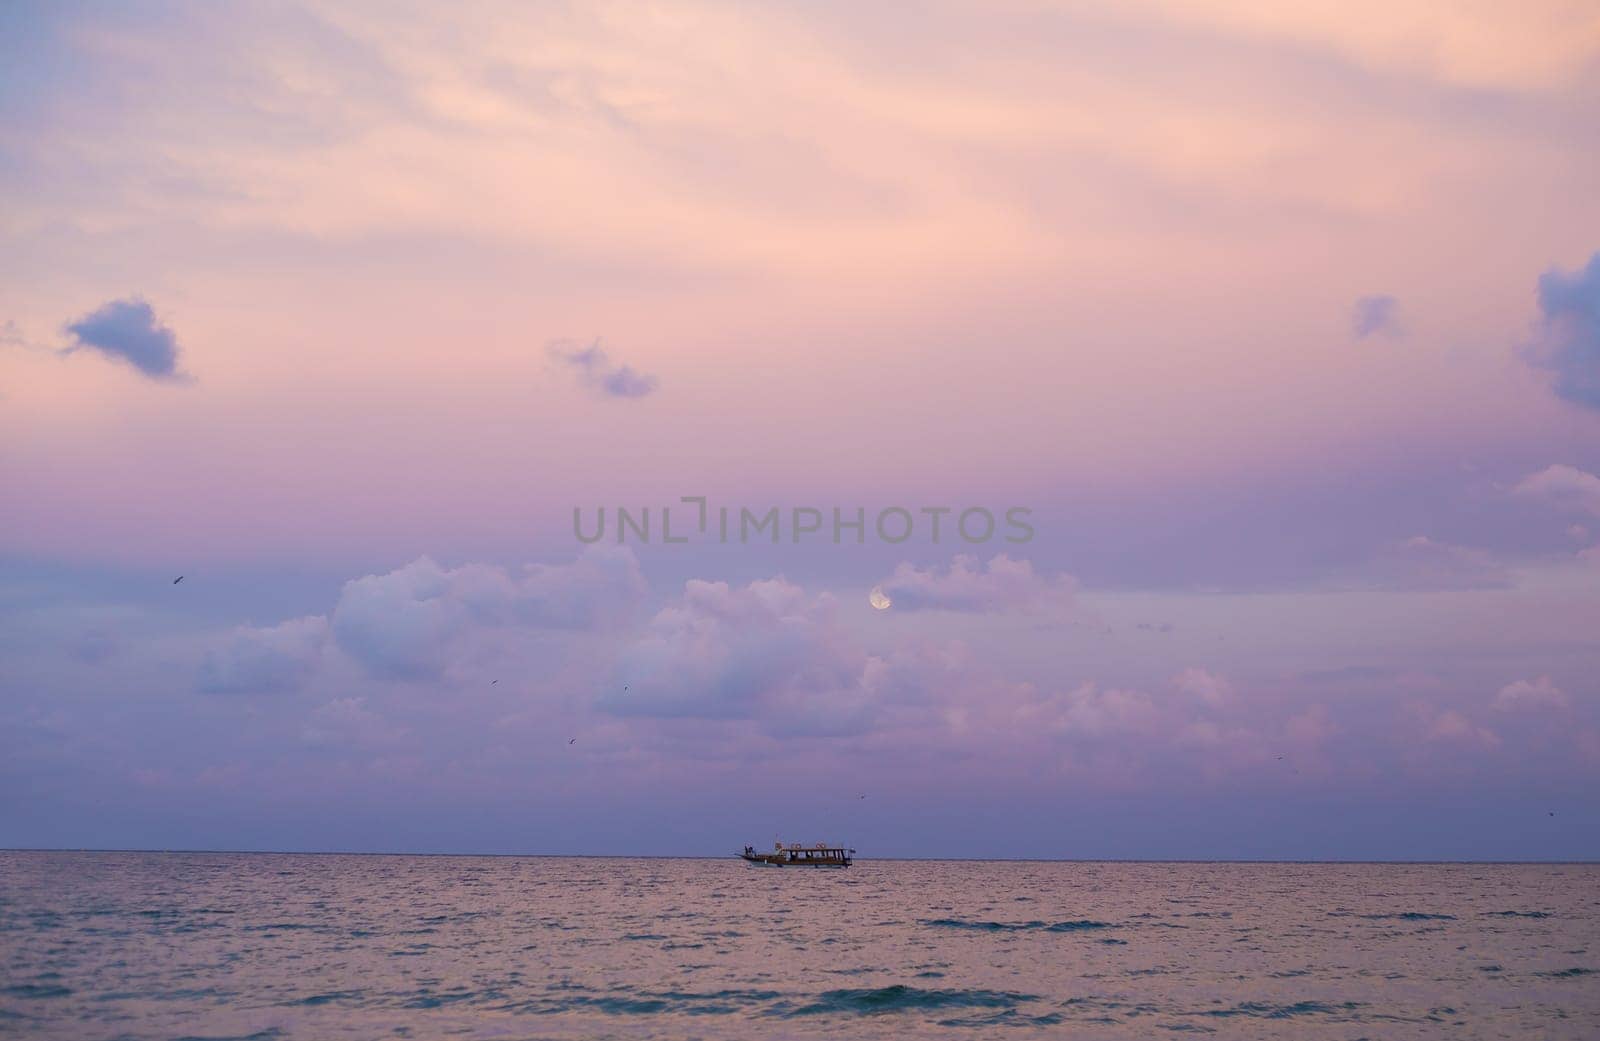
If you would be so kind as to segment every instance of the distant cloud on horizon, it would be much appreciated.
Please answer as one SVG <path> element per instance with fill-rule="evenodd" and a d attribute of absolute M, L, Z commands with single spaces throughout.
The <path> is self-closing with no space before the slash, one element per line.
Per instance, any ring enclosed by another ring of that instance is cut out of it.
<path fill-rule="evenodd" d="M 602 396 L 627 399 L 647 396 L 658 389 L 660 380 L 654 375 L 640 372 L 625 364 L 614 364 L 597 342 L 581 348 L 563 340 L 549 346 L 548 351 L 551 357 L 576 372 L 582 385 L 593 392 Z"/>
<path fill-rule="evenodd" d="M 387 573 L 368 575 L 346 583 L 330 616 L 332 636 L 338 648 L 361 664 L 370 675 L 386 679 L 430 680 L 442 676 L 452 661 L 459 659 L 462 637 L 495 630 L 523 633 L 601 629 L 624 622 L 647 590 L 635 556 L 627 547 L 589 547 L 569 564 L 528 566 L 519 573 L 494 565 L 470 564 L 445 569 L 426 556 Z"/>
<path fill-rule="evenodd" d="M 1525 477 L 1512 488 L 1512 494 L 1540 499 L 1564 508 L 1580 510 L 1600 518 L 1600 477 L 1576 467 L 1558 463 Z M 1587 537 L 1586 529 L 1582 534 Z"/>
<path fill-rule="evenodd" d="M 187 378 L 177 369 L 179 348 L 174 331 L 159 322 L 150 304 L 139 297 L 112 300 L 64 327 L 75 342 L 64 349 L 63 354 L 90 348 L 107 357 L 127 363 L 153 380 L 180 382 Z"/>
<path fill-rule="evenodd" d="M 1565 692 L 1553 683 L 1550 676 L 1542 675 L 1533 680 L 1517 680 L 1501 688 L 1494 698 L 1493 708 L 1499 711 L 1513 711 L 1521 709 L 1563 709 L 1570 706 L 1570 700 Z"/>
<path fill-rule="evenodd" d="M 1358 298 L 1354 305 L 1352 315 L 1352 329 L 1357 339 L 1364 339 L 1380 333 L 1392 337 L 1401 335 L 1403 331 L 1398 319 L 1398 300 L 1391 295 L 1370 295 Z"/>
<path fill-rule="evenodd" d="M 1367 565 L 1359 580 L 1360 586 L 1371 589 L 1411 592 L 1432 592 L 1510 588 L 1514 584 L 1512 573 L 1489 553 L 1477 548 L 1447 543 L 1421 534 L 1385 545 Z"/>
<path fill-rule="evenodd" d="M 1051 578 L 1036 572 L 1029 560 L 1016 560 L 999 553 L 984 566 L 972 555 L 956 555 L 946 569 L 930 568 L 922 569 L 903 561 L 880 585 L 899 611 L 932 610 L 971 613 L 1045 610 L 1054 609 L 1070 612 L 1075 606 L 1076 581 L 1069 575 L 1061 574 Z"/>
<path fill-rule="evenodd" d="M 202 692 L 220 694 L 274 693 L 294 690 L 303 685 L 315 669 L 328 635 L 328 622 L 325 616 L 307 616 L 267 627 L 239 626 L 231 634 L 227 643 L 208 652 L 201 665 L 198 686 Z"/>

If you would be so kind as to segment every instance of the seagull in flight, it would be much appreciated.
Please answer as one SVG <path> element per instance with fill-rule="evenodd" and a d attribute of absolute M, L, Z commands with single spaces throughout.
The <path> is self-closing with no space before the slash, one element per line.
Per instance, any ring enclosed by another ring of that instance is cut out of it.
<path fill-rule="evenodd" d="M 575 743 L 576 738 L 574 736 L 573 738 L 569 739 L 569 745 L 571 745 Z"/>
<path fill-rule="evenodd" d="M 180 575 L 174 579 L 172 583 L 174 585 L 178 584 L 182 582 L 184 577 L 183 575 Z"/>

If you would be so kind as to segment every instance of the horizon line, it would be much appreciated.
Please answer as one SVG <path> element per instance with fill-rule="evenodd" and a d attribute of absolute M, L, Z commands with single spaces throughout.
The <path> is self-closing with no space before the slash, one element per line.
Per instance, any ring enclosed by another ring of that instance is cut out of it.
<path fill-rule="evenodd" d="M 1290 858 L 1163 858 L 1117 857 L 978 857 L 856 856 L 854 861 L 897 862 L 1117 864 L 1314 865 L 1385 865 L 1600 866 L 1600 858 L 1590 859 Z M 0 853 L 98 853 L 121 854 L 267 856 L 338 856 L 539 859 L 662 860 L 713 860 L 738 859 L 739 853 L 713 854 L 665 854 L 631 853 L 608 854 L 558 853 L 450 852 L 259 849 L 168 849 L 125 847 L 0 847 Z"/>

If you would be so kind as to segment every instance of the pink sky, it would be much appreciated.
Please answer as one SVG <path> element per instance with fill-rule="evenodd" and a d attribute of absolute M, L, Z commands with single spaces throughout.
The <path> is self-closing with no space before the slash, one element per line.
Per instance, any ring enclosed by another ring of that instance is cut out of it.
<path fill-rule="evenodd" d="M 626 849 L 628 828 L 682 828 L 684 852 L 718 839 L 664 805 L 716 805 L 741 771 L 798 754 L 882 795 L 886 817 L 852 822 L 902 852 L 937 853 L 940 813 L 992 820 L 970 853 L 1596 856 L 1598 829 L 1527 832 L 1552 807 L 1593 823 L 1600 726 L 1600 238 L 1600 17 L 1590 4 L 1139 2 L 931 4 L 912 17 L 845 4 L 158 6 L 17 9 L 0 18 L 0 540 L 2 784 L 38 793 L 42 810 L 0 806 L 0 844 L 327 845 L 341 832 L 301 804 L 315 792 L 373 815 L 364 847 Z M 697 493 L 736 507 L 1029 506 L 1038 534 L 1028 545 L 713 545 L 582 549 L 570 533 L 573 507 L 660 506 Z M 1148 843 L 1093 807 L 1183 801 L 1286 828 L 1278 845 L 1244 829 Z M 831 809 L 758 782 L 727 798 L 727 819 L 828 829 Z M 1108 828 L 1103 849 L 1022 823 L 1072 791 L 1062 828 Z M 1290 828 L 1314 804 L 1374 822 L 1332 835 Z M 579 838 L 490 842 L 508 813 Z M 1479 840 L 1452 829 L 1468 805 L 1500 814 Z M 1421 835 L 1386 809 L 1397 798 L 1443 824 Z M 428 808 L 414 821 L 380 807 L 387 789 Z M 875 614 L 866 591 L 898 582 L 908 596 Z M 481 830 L 453 824 L 463 802 L 484 806 Z"/>

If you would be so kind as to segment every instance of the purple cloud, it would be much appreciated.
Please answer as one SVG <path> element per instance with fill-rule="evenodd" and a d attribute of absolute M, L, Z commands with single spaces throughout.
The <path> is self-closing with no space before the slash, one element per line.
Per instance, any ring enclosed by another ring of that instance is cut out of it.
<path fill-rule="evenodd" d="M 1460 711 L 1453 709 L 1440 710 L 1430 705 L 1420 704 L 1412 707 L 1412 712 L 1419 726 L 1421 737 L 1427 741 L 1441 744 L 1493 749 L 1501 747 L 1502 739 L 1494 730 L 1476 724 Z"/>
<path fill-rule="evenodd" d="M 1447 543 L 1419 535 L 1386 546 L 1368 566 L 1364 584 L 1393 591 L 1418 592 L 1507 588 L 1513 584 L 1510 572 L 1489 554 L 1479 549 Z"/>
<path fill-rule="evenodd" d="M 838 624 L 832 596 L 811 594 L 779 577 L 736 588 L 724 582 L 688 581 L 680 598 L 661 610 L 651 621 L 645 634 L 624 653 L 618 670 L 627 693 L 609 692 L 600 702 L 601 710 L 620 715 L 722 719 L 761 719 L 769 729 L 817 733 L 859 730 L 870 713 L 875 685 L 882 680 L 879 664 L 860 649 Z"/>
<path fill-rule="evenodd" d="M 1397 337 L 1402 331 L 1398 319 L 1398 302 L 1395 297 L 1387 295 L 1372 295 L 1359 298 L 1355 303 L 1352 314 L 1352 331 L 1359 340 L 1380 333 Z"/>
<path fill-rule="evenodd" d="M 89 349 L 131 365 L 150 379 L 173 381 L 183 379 L 177 368 L 179 346 L 171 329 L 159 323 L 150 305 L 141 299 L 112 300 L 67 326 L 66 330 L 76 341 L 66 352 Z"/>
<path fill-rule="evenodd" d="M 381 747 L 395 744 L 407 735 L 407 731 L 388 722 L 369 707 L 367 698 L 357 696 L 336 698 L 313 709 L 300 735 L 302 743 L 314 746 L 333 746 L 341 749 L 353 747 Z"/>
<path fill-rule="evenodd" d="M 1173 682 L 1180 692 L 1198 700 L 1202 704 L 1212 708 L 1222 708 L 1230 702 L 1233 693 L 1231 684 L 1224 678 L 1199 667 L 1190 667 L 1174 677 Z"/>
<path fill-rule="evenodd" d="M 226 645 L 209 651 L 202 662 L 198 686 L 207 693 L 270 693 L 297 689 L 310 678 L 321 656 L 328 631 L 328 620 L 322 616 L 309 616 L 270 627 L 242 627 L 235 629 Z"/>
<path fill-rule="evenodd" d="M 1530 363 L 1554 373 L 1554 390 L 1561 398 L 1586 408 L 1600 409 L 1600 253 L 1596 253 L 1582 270 L 1570 274 L 1555 268 L 1541 275 L 1538 284 L 1538 303 L 1541 319 L 1533 341 L 1524 349 L 1524 356 Z"/>
<path fill-rule="evenodd" d="M 548 348 L 551 357 L 577 372 L 581 384 L 598 395 L 619 398 L 636 398 L 646 396 L 658 389 L 659 381 L 655 375 L 641 373 L 626 364 L 613 364 L 597 342 L 583 349 L 564 343 L 557 343 Z"/>
<path fill-rule="evenodd" d="M 1501 688 L 1494 699 L 1494 708 L 1501 711 L 1513 711 L 1525 709 L 1552 708 L 1557 709 L 1569 707 L 1570 702 L 1565 692 L 1555 685 L 1549 676 L 1542 675 L 1534 680 L 1518 680 Z"/>
<path fill-rule="evenodd" d="M 388 678 L 415 679 L 439 676 L 459 654 L 459 641 L 472 633 L 495 630 L 578 630 L 604 628 L 627 619 L 637 606 L 647 587 L 630 548 L 597 546 L 585 550 L 571 565 L 531 565 L 520 577 L 492 565 L 470 564 L 450 570 L 425 557 L 387 574 L 366 576 L 346 583 L 332 615 L 332 631 L 337 645 L 375 675 Z"/>

